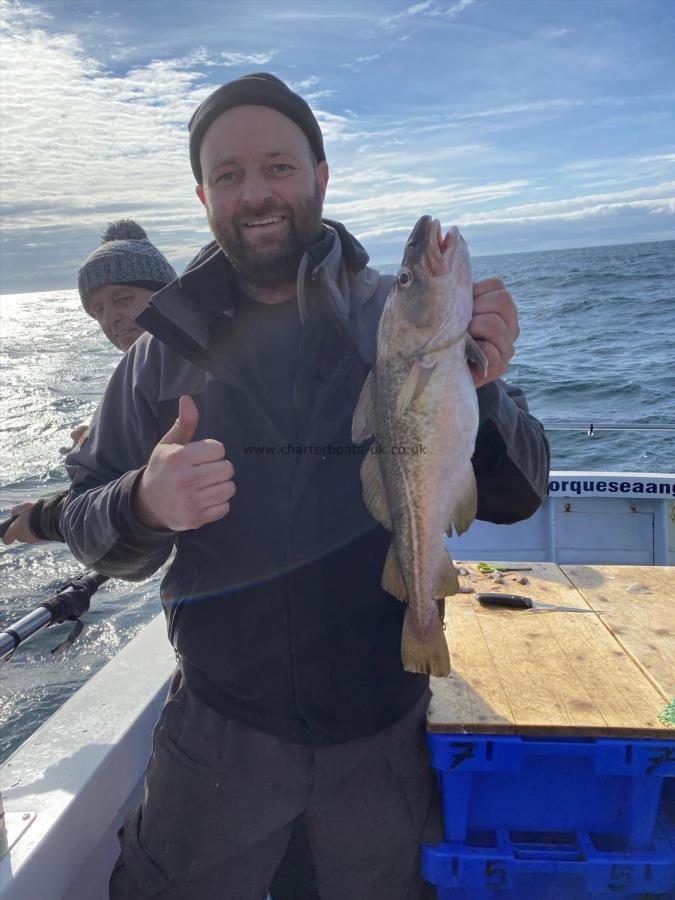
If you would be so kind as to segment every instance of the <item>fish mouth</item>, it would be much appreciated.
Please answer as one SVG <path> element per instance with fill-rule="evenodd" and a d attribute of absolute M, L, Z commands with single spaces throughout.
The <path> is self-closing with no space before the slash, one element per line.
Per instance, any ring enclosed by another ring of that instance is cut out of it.
<path fill-rule="evenodd" d="M 443 238 L 440 222 L 428 215 L 424 215 L 417 222 L 406 244 L 402 265 L 412 270 L 425 264 L 431 275 L 442 275 L 448 272 L 450 259 L 459 241 L 459 233 L 456 227 L 451 228 Z"/>
<path fill-rule="evenodd" d="M 433 220 L 430 215 L 424 215 L 417 222 L 411 233 L 404 250 L 402 265 L 412 270 L 421 263 L 426 253 L 429 241 L 429 235 Z"/>

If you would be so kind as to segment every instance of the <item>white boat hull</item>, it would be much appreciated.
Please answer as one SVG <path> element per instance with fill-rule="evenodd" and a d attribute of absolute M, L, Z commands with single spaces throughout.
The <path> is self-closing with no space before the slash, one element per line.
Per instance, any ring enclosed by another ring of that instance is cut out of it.
<path fill-rule="evenodd" d="M 151 749 L 151 732 L 161 709 L 176 659 L 167 639 L 164 615 L 159 615 L 110 662 L 81 688 L 0 767 L 0 783 L 6 815 L 12 824 L 27 816 L 31 822 L 0 862 L 0 896 L 5 900 L 100 900 L 108 896 L 107 881 L 118 851 L 116 835 L 127 810 L 136 799 Z M 12 826 L 8 832 L 9 843 L 13 843 Z"/>

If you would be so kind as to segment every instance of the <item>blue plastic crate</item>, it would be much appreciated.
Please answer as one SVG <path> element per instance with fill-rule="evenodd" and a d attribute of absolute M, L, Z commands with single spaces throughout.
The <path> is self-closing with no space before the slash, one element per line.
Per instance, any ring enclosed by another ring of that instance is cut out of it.
<path fill-rule="evenodd" d="M 438 772 L 446 841 L 464 843 L 470 833 L 508 828 L 512 831 L 549 832 L 584 832 L 616 840 L 615 850 L 648 847 L 652 839 L 664 781 L 675 776 L 675 740 L 569 739 L 546 739 L 505 736 L 429 734 L 428 739 L 432 765 Z"/>
<path fill-rule="evenodd" d="M 666 780 L 664 786 L 662 806 L 665 812 L 670 818 L 675 828 L 675 778 Z"/>
<path fill-rule="evenodd" d="M 670 789 L 670 796 L 664 796 L 660 821 L 664 826 L 664 830 L 667 838 L 670 842 L 672 858 L 675 859 L 675 789 L 675 779 L 670 779 L 666 784 L 666 789 Z M 675 900 L 675 882 L 670 891 L 663 897 L 658 900 Z"/>
<path fill-rule="evenodd" d="M 435 885 L 438 900 L 578 900 L 599 900 L 603 898 L 671 898 L 675 889 L 675 831 L 666 818 L 660 818 L 650 847 L 622 852 L 607 850 L 587 833 L 561 834 L 524 834 L 502 829 L 476 837 L 471 843 L 448 843 L 422 849 L 422 872 L 427 881 Z"/>

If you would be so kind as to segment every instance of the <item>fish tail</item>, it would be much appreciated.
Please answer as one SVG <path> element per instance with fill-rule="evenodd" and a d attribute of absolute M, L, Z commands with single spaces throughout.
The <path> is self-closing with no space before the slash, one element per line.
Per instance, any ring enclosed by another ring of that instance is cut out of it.
<path fill-rule="evenodd" d="M 448 646 L 444 635 L 443 626 L 438 616 L 434 613 L 428 630 L 421 630 L 412 609 L 409 605 L 405 614 L 402 631 L 401 654 L 403 666 L 406 671 L 420 673 L 442 677 L 449 675 L 451 670 Z"/>

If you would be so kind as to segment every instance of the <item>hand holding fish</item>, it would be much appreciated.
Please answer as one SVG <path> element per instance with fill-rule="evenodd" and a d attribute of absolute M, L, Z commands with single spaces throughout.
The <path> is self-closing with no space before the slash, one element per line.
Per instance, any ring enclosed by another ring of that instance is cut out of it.
<path fill-rule="evenodd" d="M 488 361 L 488 368 L 485 376 L 476 364 L 471 363 L 470 368 L 476 389 L 501 377 L 507 370 L 509 362 L 515 352 L 514 344 L 520 333 L 516 306 L 510 293 L 506 289 L 501 279 L 492 278 L 473 283 L 473 316 L 469 325 L 469 333 L 478 343 Z"/>

